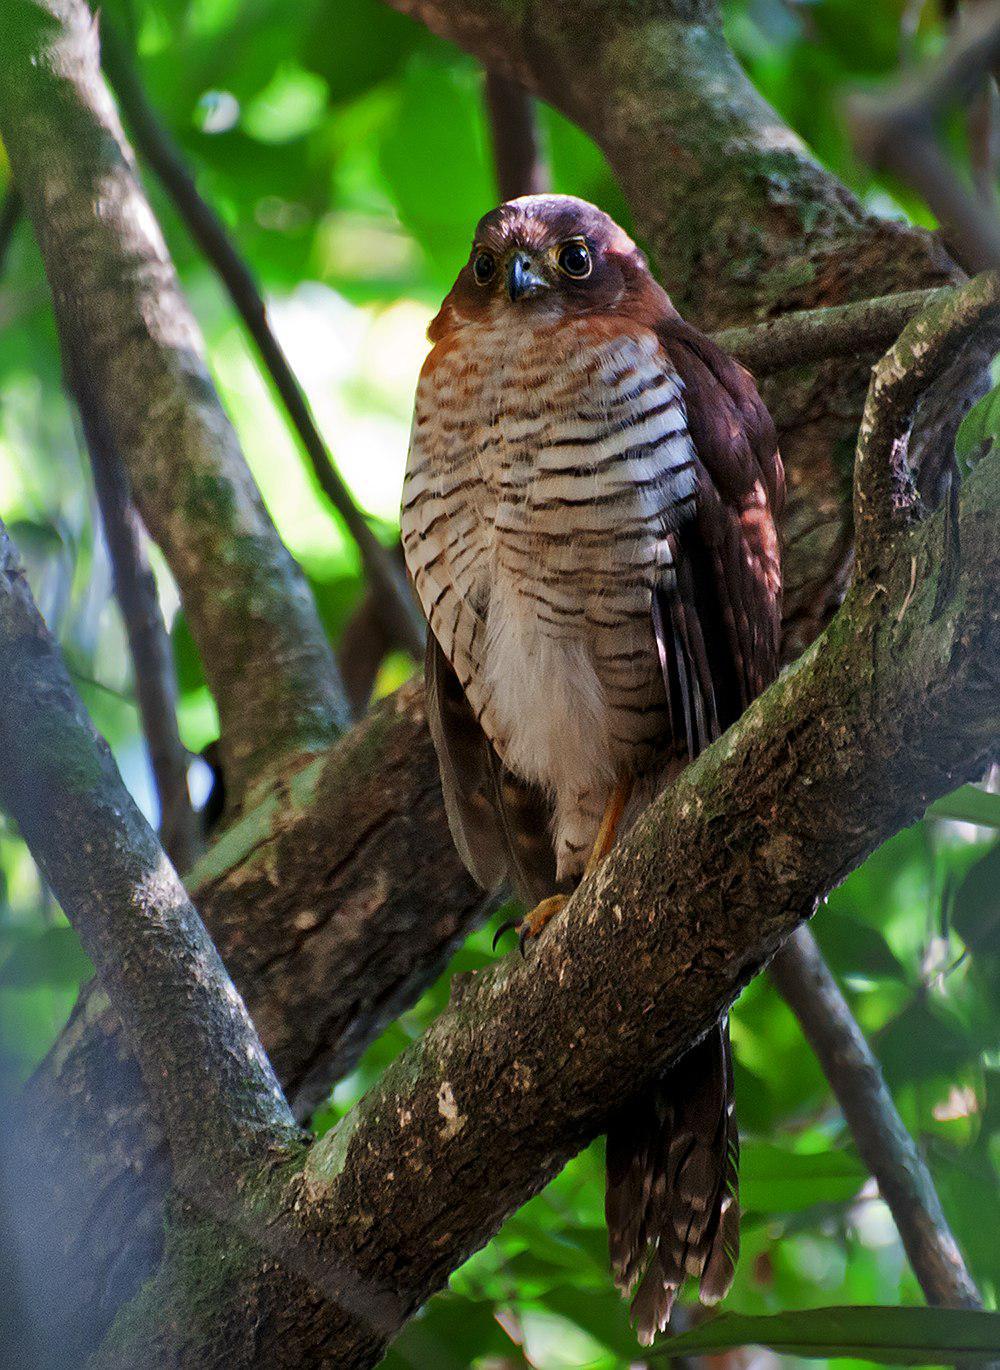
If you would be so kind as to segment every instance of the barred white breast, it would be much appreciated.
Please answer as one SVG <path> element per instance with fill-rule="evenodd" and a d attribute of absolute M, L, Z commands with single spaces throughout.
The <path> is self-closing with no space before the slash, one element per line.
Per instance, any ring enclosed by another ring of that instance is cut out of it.
<path fill-rule="evenodd" d="M 549 790 L 554 800 L 554 834 L 559 878 L 580 873 L 614 779 L 642 771 L 665 732 L 665 697 L 651 624 L 651 590 L 671 577 L 669 535 L 691 511 L 695 494 L 695 454 L 687 426 L 682 386 L 651 330 L 624 323 L 612 333 L 584 318 L 526 328 L 506 311 L 499 322 L 458 328 L 431 352 L 420 378 L 404 491 L 401 532 L 409 568 L 426 616 L 484 731 L 510 771 Z"/>

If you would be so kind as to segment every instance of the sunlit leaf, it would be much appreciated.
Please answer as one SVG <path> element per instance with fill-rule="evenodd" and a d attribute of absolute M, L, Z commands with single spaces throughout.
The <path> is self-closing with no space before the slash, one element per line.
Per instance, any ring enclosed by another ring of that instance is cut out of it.
<path fill-rule="evenodd" d="M 927 810 L 929 816 L 950 819 L 1000 829 L 1000 795 L 991 793 L 973 785 L 965 785 L 951 794 L 934 802 Z"/>
<path fill-rule="evenodd" d="M 743 1142 L 740 1161 L 740 1198 L 743 1209 L 772 1213 L 797 1211 L 816 1204 L 842 1202 L 853 1198 L 866 1180 L 867 1172 L 860 1160 L 849 1151 L 833 1150 L 809 1154 L 797 1154 L 787 1148 L 757 1140 Z"/>

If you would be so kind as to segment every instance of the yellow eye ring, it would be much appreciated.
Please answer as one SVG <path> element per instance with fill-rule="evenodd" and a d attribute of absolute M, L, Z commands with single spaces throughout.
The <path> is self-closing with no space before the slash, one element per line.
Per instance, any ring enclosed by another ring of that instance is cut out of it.
<path fill-rule="evenodd" d="M 557 266 L 564 274 L 572 279 L 582 280 L 588 277 L 592 272 L 593 264 L 590 252 L 585 242 L 577 238 L 561 245 L 557 251 L 556 260 Z"/>

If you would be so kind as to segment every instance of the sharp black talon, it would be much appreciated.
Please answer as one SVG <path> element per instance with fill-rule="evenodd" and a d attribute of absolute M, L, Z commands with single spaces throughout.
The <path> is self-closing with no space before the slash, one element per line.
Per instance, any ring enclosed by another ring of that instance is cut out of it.
<path fill-rule="evenodd" d="M 520 928 L 518 942 L 519 949 L 522 959 L 526 959 L 526 945 L 530 937 L 530 933 L 526 925 L 522 924 Z"/>
<path fill-rule="evenodd" d="M 497 930 L 492 941 L 492 950 L 495 951 L 499 940 L 506 932 L 519 928 L 519 920 L 513 919 L 507 921 L 500 926 Z"/>

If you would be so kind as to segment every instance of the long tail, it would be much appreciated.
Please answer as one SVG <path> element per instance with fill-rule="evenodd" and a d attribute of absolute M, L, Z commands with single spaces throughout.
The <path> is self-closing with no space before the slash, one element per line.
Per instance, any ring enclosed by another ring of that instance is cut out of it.
<path fill-rule="evenodd" d="M 677 1291 L 687 1275 L 699 1278 L 701 1301 L 714 1304 L 724 1297 L 732 1282 L 739 1246 L 738 1168 L 739 1142 L 733 1103 L 733 1079 L 728 1020 L 723 1021 L 674 1065 L 657 1083 L 615 1116 L 608 1132 L 606 1210 L 612 1271 L 617 1285 L 627 1297 L 633 1295 L 632 1312 L 640 1343 L 647 1346 L 666 1327 Z"/>

